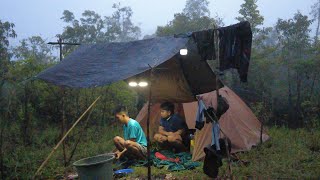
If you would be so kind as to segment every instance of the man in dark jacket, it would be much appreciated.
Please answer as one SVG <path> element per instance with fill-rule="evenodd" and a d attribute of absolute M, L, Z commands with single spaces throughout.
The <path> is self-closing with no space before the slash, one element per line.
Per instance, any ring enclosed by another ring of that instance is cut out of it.
<path fill-rule="evenodd" d="M 166 102 L 161 104 L 161 116 L 159 129 L 157 134 L 155 134 L 154 138 L 160 145 L 161 146 L 172 150 L 176 152 L 186 151 L 187 149 L 185 144 L 186 144 L 188 134 L 186 133 L 188 128 L 186 123 L 179 115 L 175 114 L 174 113 L 174 104 L 170 102 Z"/>

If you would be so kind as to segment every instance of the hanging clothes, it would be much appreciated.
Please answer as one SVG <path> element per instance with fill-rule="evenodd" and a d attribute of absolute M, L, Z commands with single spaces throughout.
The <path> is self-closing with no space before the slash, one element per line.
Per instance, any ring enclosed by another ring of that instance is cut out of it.
<path fill-rule="evenodd" d="M 220 145 L 219 141 L 220 135 L 220 127 L 219 123 L 215 122 L 213 125 L 212 130 L 212 137 L 211 146 L 215 145 L 216 149 L 216 150 L 220 150 Z"/>
<path fill-rule="evenodd" d="M 196 128 L 200 130 L 203 128 L 204 124 L 204 117 L 207 110 L 207 109 L 203 101 L 204 100 L 198 100 L 198 110 L 196 116 Z M 212 140 L 211 145 L 215 145 L 216 149 L 219 150 L 220 150 L 219 138 L 220 132 L 220 127 L 217 121 L 219 119 L 215 119 L 217 120 L 211 123 L 213 123 L 212 130 Z"/>
<path fill-rule="evenodd" d="M 228 69 L 233 68 L 237 69 L 240 77 L 241 82 L 247 82 L 247 77 L 250 59 L 251 55 L 252 37 L 252 33 L 250 24 L 247 20 L 234 25 L 223 27 L 218 29 L 219 33 L 219 58 L 220 70 L 223 71 Z"/>
<path fill-rule="evenodd" d="M 214 31 L 213 29 L 208 29 L 210 30 L 206 30 L 194 32 L 193 31 L 192 36 L 197 45 L 198 52 L 200 55 L 202 60 L 204 61 L 208 60 L 212 60 L 216 59 L 215 49 L 214 38 L 215 40 Z"/>
<path fill-rule="evenodd" d="M 196 123 L 195 128 L 198 128 L 196 129 L 201 130 L 204 126 L 204 113 L 206 110 L 206 108 L 203 101 L 201 100 L 199 100 L 198 103 L 198 108 L 196 116 Z"/>

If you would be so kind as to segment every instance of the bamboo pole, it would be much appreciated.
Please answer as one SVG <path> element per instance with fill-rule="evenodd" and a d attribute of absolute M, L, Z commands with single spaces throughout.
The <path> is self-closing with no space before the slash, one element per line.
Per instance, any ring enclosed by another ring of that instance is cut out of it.
<path fill-rule="evenodd" d="M 57 144 L 53 149 L 46 159 L 45 160 L 38 169 L 35 174 L 33 178 L 34 180 L 35 178 L 38 174 L 39 174 L 41 170 L 46 164 L 53 154 L 57 149 L 60 145 L 65 139 L 68 135 L 78 123 L 84 116 L 95 104 L 100 98 L 102 96 L 99 96 L 87 109 L 77 120 L 68 131 L 64 136 Z"/>

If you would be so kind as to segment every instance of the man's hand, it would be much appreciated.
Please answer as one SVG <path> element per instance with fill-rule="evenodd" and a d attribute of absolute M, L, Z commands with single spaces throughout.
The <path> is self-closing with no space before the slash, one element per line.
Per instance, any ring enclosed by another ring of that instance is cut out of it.
<path fill-rule="evenodd" d="M 120 152 L 116 152 L 115 154 L 115 158 L 118 159 L 122 156 L 122 153 Z"/>
<path fill-rule="evenodd" d="M 115 158 L 118 159 L 122 156 L 123 153 L 127 151 L 126 147 L 124 150 L 120 152 L 120 151 L 115 152 Z"/>
<path fill-rule="evenodd" d="M 116 159 L 120 159 L 119 158 L 120 151 L 118 149 L 114 154 Z"/>

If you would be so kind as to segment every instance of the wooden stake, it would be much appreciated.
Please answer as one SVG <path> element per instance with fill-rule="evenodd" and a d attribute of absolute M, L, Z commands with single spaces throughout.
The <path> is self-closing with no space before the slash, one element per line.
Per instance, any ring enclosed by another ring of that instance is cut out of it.
<path fill-rule="evenodd" d="M 217 43 L 218 49 L 217 53 L 218 59 L 217 59 L 216 82 L 216 88 L 217 104 L 217 110 L 218 112 L 218 108 L 219 102 L 218 100 L 219 96 L 219 77 L 220 73 L 219 60 L 220 56 L 219 52 L 220 48 L 219 43 L 220 43 L 218 35 L 219 35 L 219 31 L 216 31 L 217 37 Z M 229 178 L 232 178 L 231 160 L 229 150 L 229 146 L 226 134 L 222 132 L 222 130 L 220 129 L 222 133 L 223 133 L 225 137 L 224 138 L 225 144 L 228 160 L 228 174 Z M 218 118 L 217 120 L 219 120 Z M 218 123 L 217 121 L 216 123 Z"/>
<path fill-rule="evenodd" d="M 62 108 L 61 106 L 62 112 L 62 120 L 61 124 L 62 122 L 61 127 L 61 136 L 62 138 L 65 134 L 66 128 L 65 111 L 65 92 L 66 92 L 64 88 L 61 89 L 62 93 Z M 68 166 L 67 165 L 66 150 L 65 145 L 65 141 L 62 142 L 63 155 L 64 163 L 64 167 Z"/>
<path fill-rule="evenodd" d="M 34 180 L 35 178 L 38 174 L 39 174 L 41 170 L 46 164 L 51 157 L 60 145 L 65 139 L 68 135 L 79 122 L 85 115 L 94 105 L 100 98 L 102 96 L 99 96 L 88 108 L 77 120 L 68 131 L 64 136 L 57 144 L 53 149 L 46 159 L 45 160 L 38 169 L 35 174 L 33 178 Z"/>

